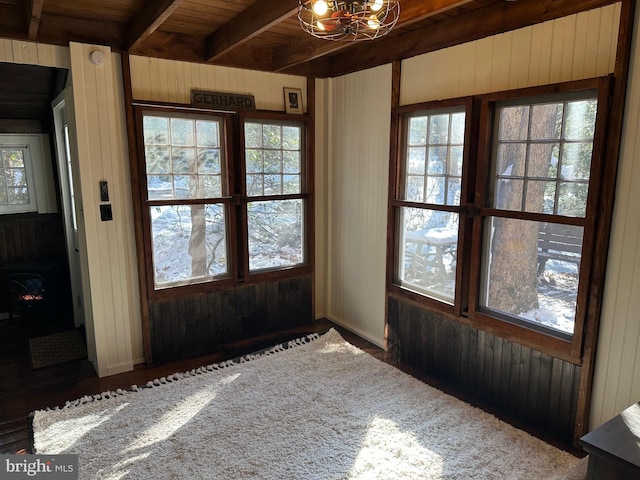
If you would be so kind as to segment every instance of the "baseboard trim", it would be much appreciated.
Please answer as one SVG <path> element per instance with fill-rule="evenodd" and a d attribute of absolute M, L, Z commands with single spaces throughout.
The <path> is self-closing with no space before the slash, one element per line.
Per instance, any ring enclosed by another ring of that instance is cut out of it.
<path fill-rule="evenodd" d="M 336 319 L 329 316 L 324 317 L 330 321 L 370 342 L 384 350 L 385 348 L 383 340 L 381 343 L 380 339 L 372 337 L 372 336 L 344 322 Z"/>

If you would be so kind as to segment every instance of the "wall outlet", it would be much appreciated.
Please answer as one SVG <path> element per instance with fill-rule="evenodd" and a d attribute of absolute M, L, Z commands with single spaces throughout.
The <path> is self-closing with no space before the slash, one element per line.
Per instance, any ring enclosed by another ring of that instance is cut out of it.
<path fill-rule="evenodd" d="M 113 220 L 112 212 L 112 208 L 111 204 L 102 204 L 104 205 L 100 205 L 100 212 L 101 220 L 104 221 L 109 221 Z"/>

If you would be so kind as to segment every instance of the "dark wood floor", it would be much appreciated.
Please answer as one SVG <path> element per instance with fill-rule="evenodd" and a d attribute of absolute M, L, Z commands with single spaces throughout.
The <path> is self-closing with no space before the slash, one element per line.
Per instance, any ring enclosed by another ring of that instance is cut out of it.
<path fill-rule="evenodd" d="M 133 384 L 144 385 L 148 381 L 178 372 L 187 371 L 200 366 L 217 363 L 253 352 L 314 332 L 322 333 L 334 326 L 345 339 L 379 359 L 393 365 L 431 385 L 498 416 L 519 428 L 524 427 L 487 407 L 446 387 L 435 379 L 422 376 L 403 365 L 397 365 L 387 352 L 356 335 L 326 320 L 319 320 L 307 326 L 233 344 L 213 355 L 183 360 L 162 365 L 140 365 L 130 372 L 103 378 L 98 378 L 90 362 L 86 359 L 35 370 L 30 368 L 27 344 L 29 338 L 62 327 L 33 323 L 8 325 L 8 321 L 4 320 L 0 322 L 0 400 L 0 453 L 31 452 L 32 444 L 31 422 L 28 415 L 35 410 L 64 405 L 65 401 L 120 388 L 127 389 Z M 570 446 L 555 444 L 578 455 Z M 529 431 L 536 436 L 536 431 Z"/>

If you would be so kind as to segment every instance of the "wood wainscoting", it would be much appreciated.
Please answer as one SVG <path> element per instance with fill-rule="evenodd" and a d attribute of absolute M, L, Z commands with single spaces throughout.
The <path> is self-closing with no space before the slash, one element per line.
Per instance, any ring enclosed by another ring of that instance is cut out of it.
<path fill-rule="evenodd" d="M 66 259 L 65 241 L 61 214 L 45 214 L 30 213 L 26 214 L 0 215 L 0 264 L 5 265 L 20 262 L 35 262 L 43 260 L 57 260 Z"/>
<path fill-rule="evenodd" d="M 406 301 L 390 296 L 388 302 L 387 346 L 390 354 L 397 362 L 411 366 L 421 374 L 436 377 L 461 392 L 470 403 L 481 403 L 522 423 L 524 427 L 568 445 L 573 442 L 581 367 L 452 320 L 434 312 L 428 311 Z"/>
<path fill-rule="evenodd" d="M 153 363 L 162 363 L 178 359 L 208 354 L 216 351 L 227 344 L 249 338 L 268 334 L 310 324 L 313 320 L 312 299 L 313 284 L 311 275 L 304 276 L 203 293 L 167 298 L 151 302 L 149 310 L 149 320 L 151 335 L 151 346 Z"/>

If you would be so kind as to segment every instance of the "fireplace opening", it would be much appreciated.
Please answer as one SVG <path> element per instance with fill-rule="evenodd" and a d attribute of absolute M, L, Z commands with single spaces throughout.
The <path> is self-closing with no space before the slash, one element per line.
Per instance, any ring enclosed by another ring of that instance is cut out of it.
<path fill-rule="evenodd" d="M 32 315 L 44 312 L 47 298 L 47 287 L 45 277 L 39 273 L 31 272 L 18 272 L 9 275 L 7 281 L 9 288 L 10 316 L 17 314 L 23 314 Z"/>
<path fill-rule="evenodd" d="M 8 312 L 9 318 L 20 317 L 40 317 L 55 318 L 60 317 L 71 318 L 70 292 L 68 274 L 65 265 L 60 262 L 52 261 L 43 261 L 39 262 L 21 262 L 0 266 L 0 311 Z"/>

